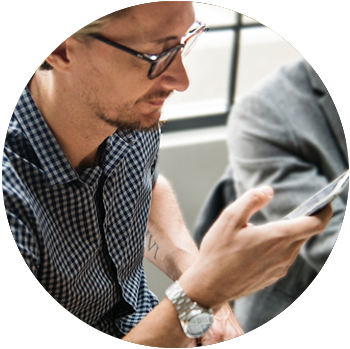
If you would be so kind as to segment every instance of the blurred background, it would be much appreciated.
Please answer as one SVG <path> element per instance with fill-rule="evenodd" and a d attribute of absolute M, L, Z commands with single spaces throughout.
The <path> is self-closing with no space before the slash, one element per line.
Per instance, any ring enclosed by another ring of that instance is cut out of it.
<path fill-rule="evenodd" d="M 168 121 L 163 128 L 159 163 L 161 172 L 169 179 L 175 191 L 187 225 L 191 233 L 199 212 L 212 186 L 220 178 L 228 163 L 226 144 L 226 122 L 229 111 L 234 102 L 272 71 L 284 63 L 304 55 L 324 81 L 334 100 L 345 126 L 350 118 L 350 0 L 236 0 L 229 2 L 231 9 L 195 2 L 197 18 L 206 23 L 210 27 L 185 61 L 191 83 L 190 87 L 185 93 L 174 93 L 165 104 L 163 115 Z M 103 0 L 1 0 L 1 132 L 3 145 L 8 124 L 19 95 L 39 65 L 54 48 L 74 32 L 95 19 L 116 10 L 143 2 L 130 0 L 117 1 Z M 317 317 L 312 334 L 307 342 L 303 337 L 298 343 L 287 337 L 293 348 L 306 348 L 350 344 L 350 269 L 341 266 L 342 287 L 338 287 L 331 279 L 333 290 L 314 289 L 309 292 L 319 293 L 328 310 Z M 2 210 L 2 275 L 10 274 L 17 278 L 28 279 L 32 277 L 20 256 L 9 231 L 4 210 Z M 145 266 L 151 288 L 161 300 L 170 281 L 145 260 Z M 11 317 L 4 317 L 2 322 L 13 324 L 17 321 L 12 313 Z M 4 301 L 12 297 L 10 293 L 2 295 Z"/>

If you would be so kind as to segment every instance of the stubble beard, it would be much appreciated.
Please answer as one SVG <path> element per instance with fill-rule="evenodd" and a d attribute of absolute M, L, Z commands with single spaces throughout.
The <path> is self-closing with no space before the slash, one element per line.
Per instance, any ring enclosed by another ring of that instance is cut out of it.
<path fill-rule="evenodd" d="M 114 128 L 123 130 L 124 131 L 133 131 L 148 132 L 157 130 L 167 121 L 158 119 L 149 125 L 145 126 L 145 120 L 148 120 L 154 118 L 153 113 L 159 113 L 159 118 L 161 114 L 161 108 L 155 108 L 155 110 L 150 113 L 146 114 L 136 115 L 133 109 L 134 106 L 144 102 L 146 103 L 153 100 L 160 98 L 166 98 L 174 91 L 160 91 L 145 96 L 141 98 L 135 102 L 130 102 L 126 103 L 119 107 L 114 111 L 104 111 L 102 107 L 96 104 L 90 104 L 95 113 L 98 118 Z M 118 115 L 118 117 L 112 117 L 108 115 Z"/>

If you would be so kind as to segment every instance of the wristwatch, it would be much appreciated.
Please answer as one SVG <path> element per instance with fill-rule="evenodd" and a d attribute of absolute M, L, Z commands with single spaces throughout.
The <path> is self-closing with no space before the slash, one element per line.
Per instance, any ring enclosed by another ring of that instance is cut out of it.
<path fill-rule="evenodd" d="M 165 292 L 167 297 L 171 301 L 178 313 L 179 319 L 184 332 L 187 337 L 192 338 L 198 338 L 204 335 L 210 328 L 213 322 L 214 317 L 212 309 L 208 309 L 203 307 L 199 305 L 195 302 L 190 299 L 185 293 L 177 280 L 176 282 L 169 286 Z"/>

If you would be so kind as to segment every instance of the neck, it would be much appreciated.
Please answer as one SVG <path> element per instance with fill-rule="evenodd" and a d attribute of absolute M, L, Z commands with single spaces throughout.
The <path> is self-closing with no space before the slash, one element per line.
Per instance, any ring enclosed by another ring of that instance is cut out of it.
<path fill-rule="evenodd" d="M 105 139 L 114 133 L 116 129 L 98 118 L 87 106 L 78 105 L 67 88 L 58 88 L 58 84 L 54 80 L 51 72 L 36 73 L 28 86 L 32 96 L 41 114 L 72 166 L 77 170 L 82 170 L 89 167 L 93 167 L 97 165 L 99 158 L 99 154 L 98 149 Z"/>

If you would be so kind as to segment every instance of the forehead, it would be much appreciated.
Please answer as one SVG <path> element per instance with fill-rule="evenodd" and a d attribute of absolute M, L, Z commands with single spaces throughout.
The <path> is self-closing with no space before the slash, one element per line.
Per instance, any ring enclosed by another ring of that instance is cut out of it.
<path fill-rule="evenodd" d="M 103 28 L 103 33 L 107 34 L 112 38 L 120 40 L 132 40 L 135 42 L 142 42 L 160 39 L 161 37 L 172 36 L 179 38 L 183 36 L 191 25 L 195 20 L 195 15 L 192 2 L 172 1 L 149 3 L 132 7 L 121 17 L 110 20 Z"/>

